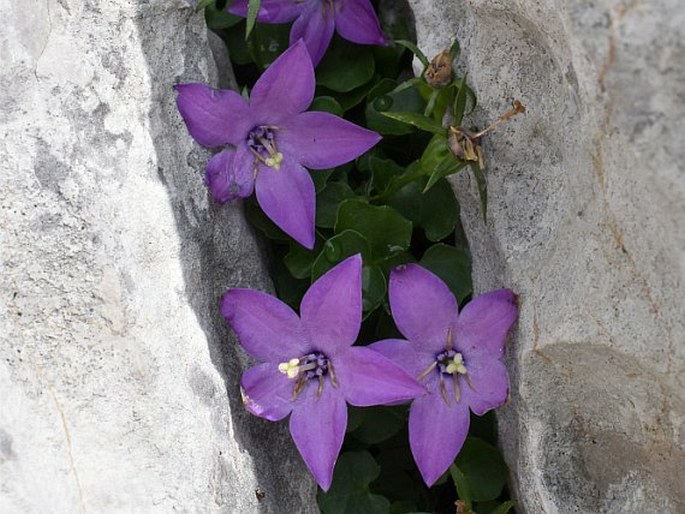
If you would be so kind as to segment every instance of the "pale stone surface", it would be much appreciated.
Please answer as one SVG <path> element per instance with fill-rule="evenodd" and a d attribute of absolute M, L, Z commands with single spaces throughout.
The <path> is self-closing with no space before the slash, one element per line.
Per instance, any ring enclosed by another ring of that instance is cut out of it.
<path fill-rule="evenodd" d="M 481 291 L 498 286 L 512 286 L 521 296 L 521 318 L 508 355 L 512 380 L 512 400 L 500 413 L 500 434 L 521 511 L 531 513 L 685 512 L 685 310 L 683 306 L 685 269 L 685 10 L 680 0 L 655 2 L 526 0 L 412 0 L 420 46 L 433 56 L 458 36 L 463 50 L 458 62 L 478 96 L 480 107 L 470 121 L 482 127 L 506 110 L 510 101 L 518 97 L 529 111 L 485 139 L 491 197 L 487 227 L 480 218 L 472 181 L 466 173 L 454 181 L 474 258 L 476 287 Z"/>
<path fill-rule="evenodd" d="M 219 295 L 229 286 L 271 287 L 254 240 L 238 206 L 215 207 L 209 200 L 201 175 L 208 154 L 191 141 L 175 110 L 172 84 L 185 81 L 216 81 L 216 71 L 208 50 L 203 18 L 182 1 L 30 1 L 0 3 L 3 27 L 0 37 L 0 199 L 0 510 L 3 514 L 43 512 L 315 512 L 315 488 L 289 440 L 286 427 L 252 417 L 243 411 L 237 383 L 244 360 L 218 313 Z M 266 494 L 260 502 L 255 492 L 258 488 Z"/>

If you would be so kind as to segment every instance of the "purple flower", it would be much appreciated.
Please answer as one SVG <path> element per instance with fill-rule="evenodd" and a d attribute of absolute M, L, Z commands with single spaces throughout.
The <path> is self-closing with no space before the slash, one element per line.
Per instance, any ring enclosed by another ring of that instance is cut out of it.
<path fill-rule="evenodd" d="M 257 20 L 266 23 L 284 23 L 295 20 L 290 33 L 290 45 L 303 38 L 315 66 L 322 59 L 336 29 L 340 36 L 354 43 L 376 45 L 386 45 L 386 40 L 381 29 L 375 12 L 369 0 L 262 0 Z M 235 15 L 246 17 L 248 10 L 248 0 L 236 0 L 228 10 Z"/>
<path fill-rule="evenodd" d="M 264 293 L 247 289 L 230 289 L 222 300 L 222 313 L 239 337 L 242 346 L 252 357 L 264 362 L 249 369 L 243 374 L 241 382 L 244 404 L 249 412 L 275 422 L 290 415 L 290 430 L 294 441 L 304 460 L 322 489 L 327 490 L 331 484 L 333 468 L 341 447 L 347 423 L 346 402 L 356 406 L 368 406 L 393 403 L 411 399 L 424 393 L 425 389 L 389 359 L 365 347 L 352 347 L 360 327 L 362 311 L 361 284 L 362 261 L 358 254 L 342 262 L 313 283 L 302 300 L 300 317 L 281 301 Z"/>
<path fill-rule="evenodd" d="M 468 433 L 470 417 L 469 409 L 479 416 L 503 404 L 508 397 L 508 380 L 505 367 L 501 360 L 506 336 L 517 317 L 518 310 L 514 293 L 505 288 L 480 295 L 467 304 L 459 315 L 455 298 L 443 281 L 429 271 L 415 264 L 397 267 L 391 274 L 389 292 L 392 315 L 399 330 L 408 340 L 388 339 L 369 346 L 375 350 L 390 358 L 424 383 L 429 394 L 412 401 L 409 418 L 409 434 L 412 453 L 425 482 L 430 486 L 441 476 L 454 460 Z"/>
<path fill-rule="evenodd" d="M 252 90 L 249 102 L 234 91 L 212 89 L 200 83 L 176 85 L 178 108 L 192 137 L 203 146 L 222 149 L 207 162 L 206 179 L 213 197 L 220 202 L 247 197 L 255 190 L 258 202 L 268 217 L 285 232 L 310 250 L 314 244 L 315 191 L 313 181 L 305 168 L 326 169 L 348 162 L 368 150 L 380 140 L 379 135 L 328 113 L 320 112 L 304 112 L 313 99 L 315 86 L 314 69 L 304 44 L 300 40 L 281 55 L 261 76 Z"/>

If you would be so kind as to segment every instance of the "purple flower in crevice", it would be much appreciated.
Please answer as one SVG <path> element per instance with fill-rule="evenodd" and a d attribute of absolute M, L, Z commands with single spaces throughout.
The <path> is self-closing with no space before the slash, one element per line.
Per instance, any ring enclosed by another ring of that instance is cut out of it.
<path fill-rule="evenodd" d="M 263 73 L 252 89 L 249 102 L 235 91 L 217 90 L 198 83 L 177 85 L 177 105 L 191 135 L 202 146 L 222 149 L 207 162 L 206 180 L 214 198 L 221 203 L 250 195 L 254 189 L 259 204 L 269 218 L 284 231 L 305 247 L 314 248 L 315 187 L 305 167 L 313 169 L 327 169 L 346 163 L 365 152 L 380 140 L 379 135 L 331 114 L 316 111 L 304 112 L 313 100 L 315 85 L 314 69 L 304 44 L 300 40 L 287 50 Z"/>
<path fill-rule="evenodd" d="M 368 348 L 352 346 L 360 328 L 362 312 L 361 281 L 362 262 L 359 254 L 347 259 L 326 273 L 309 288 L 301 303 L 300 316 L 279 300 L 264 293 L 247 289 L 229 289 L 222 301 L 221 312 L 238 336 L 241 344 L 248 354 L 263 362 L 247 370 L 240 381 L 246 410 L 274 422 L 290 415 L 290 432 L 301 455 L 322 489 L 327 490 L 331 484 L 333 468 L 341 447 L 347 423 L 347 403 L 357 406 L 368 406 L 405 401 L 425 393 L 424 388 L 391 360 Z"/>
<path fill-rule="evenodd" d="M 262 0 L 257 20 L 266 23 L 285 23 L 295 20 L 290 33 L 290 44 L 303 38 L 315 66 L 321 60 L 336 30 L 342 38 L 355 43 L 373 45 L 385 45 L 386 41 L 375 12 L 369 0 Z M 246 17 L 248 12 L 248 0 L 236 0 L 228 10 L 233 14 Z"/>
<path fill-rule="evenodd" d="M 392 315 L 399 330 L 408 340 L 391 339 L 380 341 L 369 346 L 397 363 L 426 386 L 428 394 L 412 402 L 409 418 L 409 434 L 411 450 L 424 481 L 430 486 L 447 470 L 461 448 L 468 433 L 471 409 L 477 416 L 503 404 L 508 396 L 508 377 L 502 360 L 505 337 L 519 314 L 515 294 L 509 289 L 500 289 L 477 296 L 459 313 L 455 298 L 443 281 L 427 270 L 415 264 L 397 267 L 390 275 L 389 292 Z"/>

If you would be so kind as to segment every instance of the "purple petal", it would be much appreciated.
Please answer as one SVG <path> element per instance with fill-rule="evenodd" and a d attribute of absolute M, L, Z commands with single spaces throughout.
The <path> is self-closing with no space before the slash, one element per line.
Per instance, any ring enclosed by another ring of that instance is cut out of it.
<path fill-rule="evenodd" d="M 218 147 L 228 143 L 235 144 L 244 139 L 254 123 L 248 106 L 244 99 L 237 93 L 233 91 L 213 89 L 203 84 L 192 83 L 175 85 L 177 93 L 177 106 L 192 137 L 200 144 L 207 147 Z"/>
<path fill-rule="evenodd" d="M 302 9 L 301 4 L 292 0 L 262 0 L 260 9 L 257 17 L 258 21 L 265 23 L 286 23 L 292 21 L 301 13 Z M 248 11 L 248 0 L 235 0 L 228 10 L 232 14 L 243 17 L 247 17 Z"/>
<path fill-rule="evenodd" d="M 256 110 L 258 118 L 266 123 L 276 124 L 290 115 L 302 112 L 311 104 L 314 95 L 315 83 L 314 71 L 310 57 L 303 42 L 298 41 L 289 48 L 270 65 L 257 81 L 250 95 L 250 106 Z"/>
<path fill-rule="evenodd" d="M 310 175 L 303 167 L 286 156 L 279 170 L 262 165 L 259 170 L 255 184 L 257 201 L 265 213 L 273 222 L 294 239 L 308 249 L 312 249 L 314 245 L 315 188 Z"/>
<path fill-rule="evenodd" d="M 257 416 L 273 421 L 277 421 L 286 417 L 291 411 L 294 404 L 292 400 L 295 382 L 279 371 L 276 363 L 264 363 L 253 367 L 244 372 L 241 379 L 241 391 L 246 410 Z"/>
<path fill-rule="evenodd" d="M 305 112 L 292 117 L 283 123 L 283 131 L 279 133 L 278 138 L 279 148 L 290 157 L 294 158 L 304 166 L 308 168 L 321 169 L 331 168 L 349 162 L 373 147 L 382 138 L 379 134 L 356 125 L 343 119 L 328 113 L 318 112 Z"/>
<path fill-rule="evenodd" d="M 390 303 L 393 317 L 398 328 L 403 335 L 412 342 L 421 345 L 421 350 L 437 352 L 445 348 L 450 330 L 454 339 L 454 326 L 457 318 L 458 306 L 453 295 L 441 279 L 421 266 L 414 264 L 407 264 L 396 268 L 391 272 L 389 287 Z"/>
<path fill-rule="evenodd" d="M 253 173 L 249 166 L 241 166 L 234 150 L 225 150 L 213 156 L 208 162 L 206 169 L 205 179 L 213 197 L 217 202 L 222 203 L 239 198 L 245 198 L 252 194 L 254 187 Z"/>
<path fill-rule="evenodd" d="M 320 1 L 315 1 L 309 3 L 300 16 L 294 21 L 290 34 L 290 44 L 302 39 L 306 45 L 308 51 L 314 66 L 318 64 L 325 53 L 329 45 L 335 30 L 335 18 L 328 12 L 324 14 L 324 2 Z"/>
<path fill-rule="evenodd" d="M 467 368 L 470 384 L 464 379 L 460 378 L 461 391 L 463 399 L 475 414 L 480 415 L 505 403 L 508 397 L 509 389 L 509 383 L 505 365 L 499 360 L 487 362 L 467 362 Z"/>
<path fill-rule="evenodd" d="M 290 417 L 290 431 L 294 441 L 305 462 L 321 488 L 327 492 L 332 480 L 333 469 L 341 448 L 347 423 L 347 407 L 344 399 L 337 389 L 332 387 L 327 382 L 319 398 L 316 397 L 317 388 L 309 384 L 302 393 Z"/>
<path fill-rule="evenodd" d="M 353 347 L 333 361 L 335 375 L 341 391 L 348 403 L 362 407 L 375 405 L 392 404 L 408 400 L 426 394 L 426 390 L 397 365 L 383 355 L 365 347 Z"/>
<path fill-rule="evenodd" d="M 386 45 L 386 39 L 380 27 L 378 19 L 372 6 L 368 0 L 344 0 L 338 4 L 340 7 L 336 15 L 335 22 L 336 29 L 340 36 L 349 41 L 361 44 L 382 45 Z"/>
<path fill-rule="evenodd" d="M 280 362 L 302 356 L 308 349 L 309 345 L 303 332 L 299 318 L 292 309 L 279 300 L 265 293 L 249 289 L 234 288 L 227 291 L 222 300 L 221 307 L 221 312 L 238 336 L 241 344 L 248 354 L 261 361 Z"/>
<path fill-rule="evenodd" d="M 326 273 L 311 285 L 301 302 L 300 313 L 303 325 L 310 335 L 314 348 L 332 357 L 337 353 L 345 350 L 354 343 L 360 328 L 362 312 L 362 280 L 361 276 L 362 264 L 362 257 L 358 254 L 344 260 Z"/>
<path fill-rule="evenodd" d="M 368 347 L 390 359 L 408 373 L 414 378 L 418 378 L 435 360 L 434 353 L 420 351 L 420 347 L 406 340 L 394 339 L 386 339 L 369 345 Z"/>
<path fill-rule="evenodd" d="M 455 405 L 453 401 L 450 408 L 445 403 L 440 394 L 431 394 L 414 400 L 411 406 L 409 418 L 409 433 L 410 445 L 414 459 L 425 482 L 430 488 L 452 463 L 462 446 L 467 435 L 470 421 L 468 407 L 464 401 Z"/>
<path fill-rule="evenodd" d="M 457 320 L 457 346 L 467 359 L 479 358 L 499 359 L 503 354 L 505 340 L 508 332 L 518 316 L 518 310 L 516 296 L 510 289 L 500 289 L 480 295 L 475 298 L 466 305 Z"/>

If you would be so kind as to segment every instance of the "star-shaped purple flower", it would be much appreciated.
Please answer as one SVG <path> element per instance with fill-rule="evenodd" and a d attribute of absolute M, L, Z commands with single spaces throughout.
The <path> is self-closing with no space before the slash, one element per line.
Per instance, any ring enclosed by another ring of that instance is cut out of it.
<path fill-rule="evenodd" d="M 258 203 L 272 221 L 302 245 L 310 249 L 314 246 L 315 191 L 312 179 L 305 168 L 324 169 L 341 165 L 361 155 L 380 140 L 379 135 L 333 115 L 322 112 L 304 112 L 313 100 L 315 85 L 314 70 L 304 42 L 298 41 L 281 55 L 260 77 L 252 90 L 249 102 L 234 91 L 216 90 L 199 83 L 177 85 L 177 105 L 192 137 L 203 146 L 222 149 L 207 162 L 206 180 L 214 198 L 220 202 L 247 197 L 255 190 Z"/>
<path fill-rule="evenodd" d="M 518 314 L 516 297 L 511 290 L 501 289 L 480 295 L 467 304 L 459 315 L 455 298 L 443 281 L 427 270 L 414 263 L 396 268 L 390 275 L 389 292 L 392 315 L 399 330 L 409 340 L 387 339 L 369 346 L 396 362 L 425 385 L 429 394 L 412 401 L 409 418 L 409 434 L 412 453 L 425 482 L 430 486 L 447 470 L 461 448 L 468 433 L 470 417 L 469 409 L 479 416 L 503 404 L 508 397 L 508 377 L 502 360 L 505 338 Z"/>
<path fill-rule="evenodd" d="M 264 293 L 247 289 L 231 289 L 224 296 L 221 309 L 224 316 L 237 334 L 246 352 L 263 363 L 248 369 L 242 376 L 241 385 L 246 408 L 255 415 L 274 421 L 290 416 L 290 433 L 304 460 L 322 489 L 327 490 L 331 484 L 333 468 L 341 447 L 347 423 L 347 403 L 357 406 L 368 406 L 405 401 L 425 393 L 424 388 L 391 360 L 366 347 L 352 347 L 360 328 L 362 312 L 361 276 L 362 264 L 360 254 L 347 259 L 326 273 L 309 288 L 301 303 L 300 316 L 279 300 Z"/>
<path fill-rule="evenodd" d="M 386 41 L 375 12 L 369 0 L 262 0 L 257 20 L 266 23 L 285 23 L 295 20 L 290 33 L 290 44 L 303 38 L 315 66 L 319 63 L 329 45 L 335 30 L 342 38 L 358 44 L 385 45 Z M 248 12 L 248 0 L 236 0 L 228 10 L 235 15 L 246 17 Z"/>

